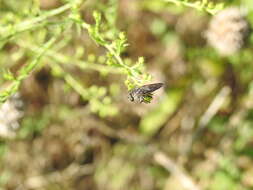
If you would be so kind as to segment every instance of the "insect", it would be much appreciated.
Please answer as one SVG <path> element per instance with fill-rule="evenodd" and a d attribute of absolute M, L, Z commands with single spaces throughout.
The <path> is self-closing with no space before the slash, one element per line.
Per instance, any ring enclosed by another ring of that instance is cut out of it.
<path fill-rule="evenodd" d="M 154 84 L 149 84 L 141 86 L 142 87 L 137 87 L 129 91 L 128 99 L 133 102 L 134 101 L 138 101 L 140 103 L 144 102 L 145 103 L 150 103 L 151 100 L 153 95 L 152 92 L 156 91 L 157 90 L 163 86 L 163 83 L 152 83 Z"/>

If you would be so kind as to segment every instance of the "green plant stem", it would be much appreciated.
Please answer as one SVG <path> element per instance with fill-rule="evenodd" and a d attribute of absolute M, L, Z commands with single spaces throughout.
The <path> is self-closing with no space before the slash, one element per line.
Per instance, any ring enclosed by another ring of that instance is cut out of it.
<path fill-rule="evenodd" d="M 58 64 L 55 63 L 51 65 L 52 69 L 54 70 L 62 76 L 68 85 L 69 84 L 84 100 L 89 100 L 90 98 L 90 94 L 89 96 L 88 90 L 85 89 L 80 83 L 81 82 L 79 82 L 69 74 L 65 72 L 64 71 Z"/>
<path fill-rule="evenodd" d="M 47 12 L 35 18 L 29 19 L 31 20 L 24 21 L 20 23 L 13 26 L 1 27 L 0 28 L 0 33 L 2 37 L 1 36 L 0 41 L 4 41 L 9 38 L 17 34 L 25 31 L 30 30 L 41 25 L 41 22 L 49 18 L 50 17 L 57 15 L 69 9 L 73 6 L 71 3 L 67 3 L 69 4 L 63 5 L 63 6 Z"/>
<path fill-rule="evenodd" d="M 163 1 L 168 2 L 176 4 L 177 6 L 181 5 L 192 8 L 199 10 L 203 10 L 213 15 L 217 13 L 217 12 L 221 10 L 219 9 L 210 8 L 204 3 L 202 3 L 198 1 L 196 2 L 191 2 L 179 0 L 165 0 Z"/>
<path fill-rule="evenodd" d="M 117 61 L 119 65 L 125 69 L 126 71 L 130 72 L 135 79 L 137 82 L 138 80 L 139 85 L 140 84 L 142 83 L 139 81 L 141 81 L 135 73 L 133 69 L 125 64 L 124 63 L 122 59 L 110 45 L 105 45 L 105 47 L 114 57 Z"/>
<path fill-rule="evenodd" d="M 78 59 L 76 59 L 70 56 L 65 55 L 61 53 L 59 53 L 53 50 L 47 50 L 49 51 L 45 52 L 45 56 L 49 57 L 50 59 L 62 64 L 68 64 L 68 65 L 72 64 L 77 66 L 82 69 L 90 69 L 95 70 L 99 72 L 106 72 L 116 74 L 121 74 L 123 73 L 122 69 L 116 68 L 109 66 L 98 64 L 93 63 L 89 63 L 85 61 Z M 18 43 L 21 47 L 28 48 L 32 51 L 38 53 L 39 49 L 37 46 L 30 44 L 26 44 L 28 43 L 20 40 Z"/>
<path fill-rule="evenodd" d="M 131 73 L 136 80 L 137 81 L 141 84 L 140 81 L 141 81 L 135 73 L 132 68 L 125 64 L 124 65 L 124 61 L 122 59 L 117 53 L 111 46 L 110 44 L 107 44 L 103 45 L 104 47 L 105 48 L 113 55 L 115 59 L 121 67 L 125 69 L 127 71 Z M 91 26 L 85 22 L 81 20 L 75 20 L 75 22 L 77 22 L 79 24 L 85 29 L 89 32 L 89 30 Z"/>
<path fill-rule="evenodd" d="M 18 88 L 19 88 L 22 81 L 28 77 L 31 73 L 38 65 L 39 64 L 42 57 L 45 53 L 53 44 L 56 40 L 56 38 L 53 38 L 47 42 L 40 50 L 40 51 L 33 61 L 27 65 L 23 66 L 23 67 L 21 70 L 21 71 L 14 81 L 5 89 L 1 92 L 0 93 L 0 103 L 2 103 L 6 101 L 10 96 L 17 92 Z"/>
<path fill-rule="evenodd" d="M 54 38 L 53 38 L 44 45 L 42 49 L 39 49 L 40 53 L 38 55 L 35 60 L 34 60 L 29 64 L 27 66 L 23 67 L 25 69 L 21 69 L 21 76 L 17 77 L 18 80 L 22 80 L 28 77 L 35 68 L 40 62 L 39 61 L 41 58 L 45 53 L 52 45 L 56 40 L 55 36 Z M 22 72 L 23 70 L 23 74 Z"/>
<path fill-rule="evenodd" d="M 130 67 L 125 64 L 124 63 L 122 59 L 115 51 L 110 45 L 105 45 L 104 47 L 114 56 L 120 66 L 121 66 L 125 69 L 131 71 L 131 67 Z"/>

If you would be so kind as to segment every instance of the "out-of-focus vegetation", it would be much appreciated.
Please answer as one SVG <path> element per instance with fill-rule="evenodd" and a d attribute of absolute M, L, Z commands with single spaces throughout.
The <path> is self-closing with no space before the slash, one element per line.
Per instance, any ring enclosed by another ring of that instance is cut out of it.
<path fill-rule="evenodd" d="M 198 190 L 253 190 L 253 44 L 251 29 L 253 22 L 253 0 L 202 0 L 197 1 L 183 0 L 0 0 L 0 103 L 0 189 L 73 190 Z M 163 82 L 165 87 L 156 91 L 150 104 L 131 103 L 127 98 L 128 90 L 134 87 L 156 82 Z"/>

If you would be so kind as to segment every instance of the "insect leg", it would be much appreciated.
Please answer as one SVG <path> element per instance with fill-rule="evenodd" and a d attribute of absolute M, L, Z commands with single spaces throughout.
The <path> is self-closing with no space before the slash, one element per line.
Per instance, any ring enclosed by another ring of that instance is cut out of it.
<path fill-rule="evenodd" d="M 139 103 L 145 102 L 144 101 L 144 97 L 143 96 L 139 96 L 138 99 L 139 99 Z"/>

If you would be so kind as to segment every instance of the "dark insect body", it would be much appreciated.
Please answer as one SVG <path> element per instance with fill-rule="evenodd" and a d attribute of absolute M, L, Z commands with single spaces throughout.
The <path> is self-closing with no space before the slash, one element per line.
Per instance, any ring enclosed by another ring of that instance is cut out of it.
<path fill-rule="evenodd" d="M 154 84 L 150 84 L 144 85 L 140 87 L 135 88 L 129 91 L 128 99 L 133 102 L 134 101 L 138 101 L 140 103 L 144 102 L 145 103 L 150 103 L 151 100 L 153 95 L 152 92 L 156 91 L 157 90 L 163 86 L 163 83 L 152 83 Z"/>

